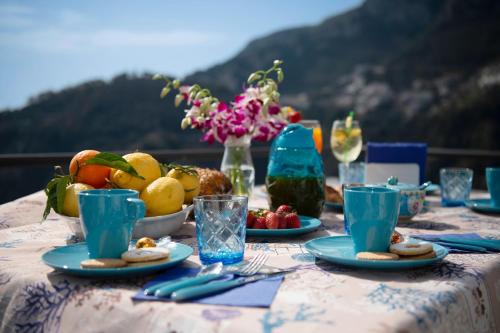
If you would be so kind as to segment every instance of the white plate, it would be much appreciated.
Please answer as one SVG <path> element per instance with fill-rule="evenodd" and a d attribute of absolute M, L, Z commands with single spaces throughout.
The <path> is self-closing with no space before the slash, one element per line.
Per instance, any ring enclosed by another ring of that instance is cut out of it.
<path fill-rule="evenodd" d="M 144 237 L 148 237 L 156 239 L 169 235 L 180 229 L 183 223 L 186 219 L 193 206 L 189 205 L 184 208 L 180 211 L 172 214 L 153 217 L 146 217 L 140 220 L 135 224 L 133 232 L 133 238 L 136 239 Z M 76 217 L 71 217 L 59 214 L 58 215 L 62 217 L 74 235 L 81 240 L 85 240 L 80 221 L 80 219 Z"/>

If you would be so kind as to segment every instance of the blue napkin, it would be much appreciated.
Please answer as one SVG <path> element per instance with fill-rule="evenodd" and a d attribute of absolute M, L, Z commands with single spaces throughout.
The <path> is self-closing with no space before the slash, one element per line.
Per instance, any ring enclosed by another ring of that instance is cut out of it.
<path fill-rule="evenodd" d="M 427 143 L 386 143 L 368 142 L 367 144 L 366 163 L 415 163 L 419 165 L 419 173 L 420 185 L 425 181 L 425 176 L 427 153 Z"/>
<path fill-rule="evenodd" d="M 225 291 L 221 293 L 190 301 L 195 303 L 219 305 L 250 307 L 270 307 L 277 292 L 283 280 L 283 276 L 277 276 L 250 283 Z M 199 272 L 199 268 L 194 268 L 179 266 L 159 275 L 154 279 L 144 285 L 140 291 L 131 298 L 135 301 L 170 301 L 170 297 L 164 297 L 148 296 L 144 295 L 144 290 L 150 286 L 162 282 L 173 280 L 178 278 L 194 276 Z M 229 279 L 233 277 L 230 273 L 222 279 Z"/>
<path fill-rule="evenodd" d="M 469 249 L 464 249 L 458 242 L 455 246 L 453 242 L 441 241 L 438 239 L 445 237 L 452 237 L 457 239 L 472 240 L 486 240 L 476 233 L 466 233 L 464 234 L 421 234 L 411 235 L 410 237 L 428 241 L 441 245 L 449 250 L 449 253 L 484 253 L 484 251 L 476 251 Z M 488 252 L 496 252 L 489 249 Z M 463 244 L 466 246 L 468 244 Z"/>

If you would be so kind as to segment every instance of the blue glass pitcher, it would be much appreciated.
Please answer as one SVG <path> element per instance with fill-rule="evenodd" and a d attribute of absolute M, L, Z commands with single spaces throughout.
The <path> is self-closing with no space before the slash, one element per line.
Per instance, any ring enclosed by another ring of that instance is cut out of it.
<path fill-rule="evenodd" d="M 273 210 L 283 204 L 287 204 L 291 206 L 301 215 L 319 217 L 322 211 L 324 200 L 324 187 L 325 181 L 322 160 L 316 149 L 312 136 L 312 129 L 308 129 L 299 124 L 292 124 L 287 126 L 273 142 L 270 153 L 266 179 L 266 185 L 270 207 Z"/>

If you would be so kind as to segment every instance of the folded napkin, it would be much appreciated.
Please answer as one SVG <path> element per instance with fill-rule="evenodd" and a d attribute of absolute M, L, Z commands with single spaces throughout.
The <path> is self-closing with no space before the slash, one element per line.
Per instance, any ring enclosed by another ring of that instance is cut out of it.
<path fill-rule="evenodd" d="M 190 301 L 195 303 L 219 305 L 250 307 L 270 307 L 277 292 L 283 280 L 283 276 L 276 276 L 261 280 L 243 285 L 217 294 Z M 140 291 L 131 298 L 135 301 L 170 301 L 170 297 L 160 297 L 144 295 L 144 290 L 149 287 L 155 284 L 172 280 L 179 278 L 195 276 L 199 272 L 199 268 L 193 268 L 178 266 L 159 275 L 154 279 L 144 285 Z M 233 278 L 233 274 L 228 274 L 221 279 L 229 279 Z"/>
<path fill-rule="evenodd" d="M 449 250 L 450 253 L 481 253 L 500 252 L 500 240 L 493 240 L 484 238 L 476 233 L 468 233 L 464 234 L 423 234 L 411 235 L 411 237 L 432 242 L 441 245 Z"/>

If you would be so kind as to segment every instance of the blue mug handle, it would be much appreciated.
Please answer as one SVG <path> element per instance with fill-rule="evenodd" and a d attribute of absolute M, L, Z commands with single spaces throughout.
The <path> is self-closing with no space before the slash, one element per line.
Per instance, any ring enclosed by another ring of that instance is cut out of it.
<path fill-rule="evenodd" d="M 134 223 L 138 220 L 144 218 L 146 209 L 145 206 L 144 202 L 140 199 L 136 198 L 128 198 L 126 199 L 127 205 L 127 211 L 129 220 L 133 222 Z"/>

